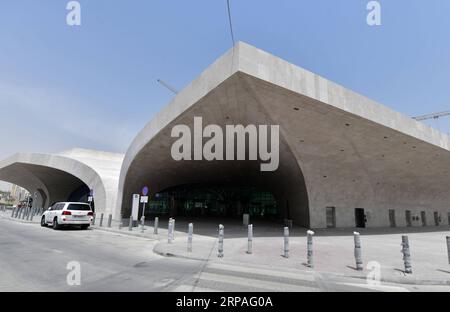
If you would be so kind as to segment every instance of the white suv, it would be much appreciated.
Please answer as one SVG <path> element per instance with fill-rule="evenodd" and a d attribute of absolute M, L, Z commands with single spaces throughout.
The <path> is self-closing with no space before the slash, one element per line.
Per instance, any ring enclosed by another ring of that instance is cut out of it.
<path fill-rule="evenodd" d="M 91 224 L 94 215 L 89 204 L 76 202 L 60 202 L 56 203 L 46 211 L 43 213 L 41 220 L 41 226 L 44 227 L 51 225 L 55 230 L 59 229 L 62 226 L 81 226 L 82 229 L 87 229 Z"/>

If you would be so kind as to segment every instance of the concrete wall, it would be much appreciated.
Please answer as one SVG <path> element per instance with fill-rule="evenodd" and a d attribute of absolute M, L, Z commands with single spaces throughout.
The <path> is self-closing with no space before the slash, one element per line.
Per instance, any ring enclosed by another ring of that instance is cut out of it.
<path fill-rule="evenodd" d="M 162 186 L 200 179 L 210 172 L 233 172 L 228 164 L 206 164 L 192 163 L 174 164 L 170 156 L 170 146 L 174 140 L 170 138 L 170 130 L 174 124 L 191 124 L 194 116 L 202 116 L 207 123 L 224 124 L 278 124 L 281 128 L 281 166 L 276 179 L 264 179 L 249 177 L 254 181 L 264 181 L 271 189 L 285 189 L 283 197 L 293 200 L 294 218 L 297 223 L 315 228 L 326 227 L 326 207 L 336 207 L 336 221 L 338 227 L 355 227 L 354 208 L 364 208 L 367 213 L 368 227 L 389 226 L 389 209 L 396 209 L 397 226 L 405 226 L 404 210 L 411 210 L 414 215 L 425 209 L 428 216 L 428 223 L 432 224 L 434 210 L 442 215 L 442 224 L 446 223 L 450 200 L 448 189 L 450 182 L 450 140 L 448 136 L 314 74 L 246 44 L 241 43 L 218 60 L 185 89 L 139 133 L 127 152 L 121 171 L 117 209 L 127 209 L 131 202 L 130 196 L 146 183 L 158 191 Z M 307 213 L 301 198 L 294 199 L 307 186 Z"/>
<path fill-rule="evenodd" d="M 97 212 L 114 213 L 117 195 L 119 172 L 123 157 L 122 155 L 79 149 L 74 149 L 57 155 L 30 153 L 20 153 L 0 162 L 0 179 L 9 182 L 25 187 L 33 195 L 37 192 L 37 200 L 35 205 L 44 205 L 43 199 L 45 198 L 45 209 L 54 202 L 61 201 L 67 201 L 70 195 L 80 187 L 84 185 L 94 190 L 95 207 Z"/>

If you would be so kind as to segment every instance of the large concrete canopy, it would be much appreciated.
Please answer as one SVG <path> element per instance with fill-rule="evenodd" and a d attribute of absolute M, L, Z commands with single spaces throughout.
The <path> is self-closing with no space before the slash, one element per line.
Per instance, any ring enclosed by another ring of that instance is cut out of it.
<path fill-rule="evenodd" d="M 186 88 L 138 134 L 126 153 L 120 174 L 117 210 L 128 215 L 131 204 L 131 194 L 140 192 L 143 185 L 148 185 L 154 193 L 172 186 L 191 183 L 223 182 L 256 184 L 272 191 L 297 224 L 317 228 L 326 227 L 326 207 L 335 207 L 337 227 L 355 227 L 354 208 L 365 208 L 368 226 L 389 226 L 389 210 L 395 209 L 397 226 L 406 225 L 405 213 L 408 209 L 414 217 L 423 210 L 431 221 L 433 212 L 447 216 L 450 200 L 450 138 L 442 133 L 312 73 L 265 52 L 243 43 L 239 43 L 219 59 Z M 280 124 L 280 168 L 274 173 L 260 173 L 258 162 L 196 161 L 174 161 L 170 155 L 171 146 L 175 139 L 171 137 L 172 127 L 179 124 L 192 126 L 193 116 L 202 116 L 204 124 L 232 124 Z"/>
<path fill-rule="evenodd" d="M 120 168 L 123 160 L 123 155 L 82 149 L 74 149 L 58 154 L 18 153 L 0 162 L 0 179 L 23 187 L 33 194 L 37 193 L 37 199 L 34 205 L 45 208 L 57 201 L 66 201 L 76 195 L 78 199 L 91 189 L 94 191 L 94 199 L 96 212 L 111 213 L 115 211 Z"/>

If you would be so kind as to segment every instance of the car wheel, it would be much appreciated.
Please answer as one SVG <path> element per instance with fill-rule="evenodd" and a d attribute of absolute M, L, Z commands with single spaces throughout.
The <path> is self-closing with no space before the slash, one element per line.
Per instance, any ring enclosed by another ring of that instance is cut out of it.
<path fill-rule="evenodd" d="M 87 230 L 89 227 L 89 225 L 82 225 L 81 228 L 83 230 Z"/>
<path fill-rule="evenodd" d="M 45 221 L 45 216 L 42 216 L 40 224 L 41 224 L 41 227 L 47 227 L 48 226 Z"/>
<path fill-rule="evenodd" d="M 55 218 L 53 222 L 53 228 L 54 230 L 58 230 L 60 227 L 58 223 L 57 218 Z"/>

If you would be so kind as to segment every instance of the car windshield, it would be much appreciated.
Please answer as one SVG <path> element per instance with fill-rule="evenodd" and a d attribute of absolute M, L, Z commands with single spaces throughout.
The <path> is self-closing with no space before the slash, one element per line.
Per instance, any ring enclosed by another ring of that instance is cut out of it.
<path fill-rule="evenodd" d="M 70 204 L 67 209 L 68 210 L 83 211 L 87 211 L 91 210 L 89 205 L 83 204 Z"/>

